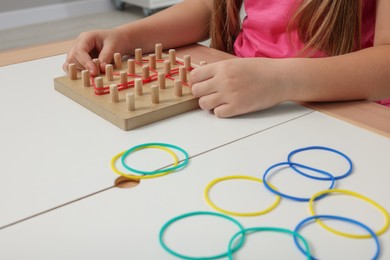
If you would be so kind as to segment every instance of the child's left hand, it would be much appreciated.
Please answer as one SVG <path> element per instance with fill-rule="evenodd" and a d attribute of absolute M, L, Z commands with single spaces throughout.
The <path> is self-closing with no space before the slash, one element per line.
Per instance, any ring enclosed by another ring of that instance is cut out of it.
<path fill-rule="evenodd" d="M 200 107 L 205 110 L 213 110 L 216 117 L 230 117 L 264 109 L 271 107 L 286 100 L 285 96 L 285 90 L 278 80 L 280 73 L 277 68 L 277 61 L 271 59 L 257 58 L 238 58 L 223 61 L 199 67 L 192 70 L 190 80 L 193 95 L 200 98 L 199 103 Z"/>

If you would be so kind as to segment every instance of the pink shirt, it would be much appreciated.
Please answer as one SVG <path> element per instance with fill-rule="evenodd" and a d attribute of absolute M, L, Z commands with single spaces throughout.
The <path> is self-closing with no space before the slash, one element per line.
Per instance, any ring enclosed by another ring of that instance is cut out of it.
<path fill-rule="evenodd" d="M 279 58 L 296 57 L 304 45 L 300 40 L 298 36 L 297 29 L 287 33 L 287 26 L 292 16 L 301 2 L 301 0 L 245 0 L 244 5 L 247 16 L 245 18 L 242 25 L 242 30 L 239 34 L 235 42 L 234 47 L 235 54 L 240 57 L 262 57 Z M 375 26 L 375 12 L 376 2 L 372 0 L 364 0 L 363 12 L 362 37 L 362 48 L 372 47 L 373 43 Z M 322 53 L 315 56 L 324 56 Z"/>
<path fill-rule="evenodd" d="M 297 30 L 287 32 L 287 26 L 293 14 L 301 2 L 301 0 L 244 0 L 244 5 L 247 16 L 245 17 L 242 25 L 242 29 L 237 38 L 234 45 L 235 54 L 240 57 L 258 57 L 281 58 L 296 57 L 304 45 L 301 41 L 298 36 Z M 363 0 L 362 28 L 362 48 L 367 48 L 373 46 L 375 27 L 376 1 L 372 0 Z M 390 99 L 377 102 L 390 107 Z M 324 53 L 318 53 L 313 57 L 323 57 Z"/>

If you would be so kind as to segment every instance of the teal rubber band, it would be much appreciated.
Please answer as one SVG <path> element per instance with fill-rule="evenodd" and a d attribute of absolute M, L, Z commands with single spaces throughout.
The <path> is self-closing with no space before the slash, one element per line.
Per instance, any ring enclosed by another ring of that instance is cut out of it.
<path fill-rule="evenodd" d="M 189 156 L 187 152 L 183 149 L 177 146 L 171 144 L 163 143 L 145 143 L 133 147 L 128 150 L 122 155 L 121 160 L 123 167 L 132 172 L 145 175 L 150 175 L 173 171 L 183 168 L 187 165 L 189 160 Z M 125 163 L 125 159 L 132 153 L 138 150 L 143 149 L 148 147 L 149 146 L 158 146 L 175 149 L 175 150 L 179 151 L 184 154 L 185 158 L 186 159 L 182 160 L 175 166 L 159 170 L 153 171 L 146 171 L 135 169 L 129 166 Z"/>
<path fill-rule="evenodd" d="M 298 238 L 304 245 L 306 251 L 305 252 L 306 255 L 308 260 L 310 260 L 311 256 L 309 247 L 308 243 L 305 238 L 298 233 L 294 231 L 286 229 L 274 227 L 255 227 L 253 228 L 248 228 L 240 231 L 235 234 L 231 239 L 229 243 L 228 252 L 228 254 L 229 260 L 232 260 L 234 251 L 231 249 L 234 242 L 237 237 L 238 237 L 241 233 L 242 237 L 246 235 L 246 233 L 269 231 L 273 232 L 286 233 L 291 235 L 295 238 Z"/>
<path fill-rule="evenodd" d="M 164 224 L 160 231 L 159 236 L 159 240 L 162 247 L 169 253 L 175 256 L 183 259 L 196 260 L 217 259 L 222 258 L 228 256 L 229 252 L 222 253 L 212 256 L 208 256 L 198 257 L 185 255 L 177 252 L 171 249 L 165 244 L 164 239 L 164 234 L 168 227 L 175 222 L 182 219 L 189 217 L 200 215 L 209 215 L 218 217 L 226 219 L 232 222 L 238 226 L 240 230 L 238 233 L 243 235 L 237 244 L 234 248 L 230 249 L 229 245 L 229 251 L 234 253 L 236 251 L 241 248 L 244 242 L 245 237 L 243 233 L 244 229 L 242 225 L 238 221 L 231 217 L 223 214 L 213 212 L 203 211 L 198 211 L 196 212 L 192 212 L 184 214 L 178 216 L 173 218 Z"/>

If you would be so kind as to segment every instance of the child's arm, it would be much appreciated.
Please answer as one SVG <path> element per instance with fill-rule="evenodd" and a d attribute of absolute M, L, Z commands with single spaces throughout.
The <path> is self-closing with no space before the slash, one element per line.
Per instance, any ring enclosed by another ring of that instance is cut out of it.
<path fill-rule="evenodd" d="M 235 59 L 200 67 L 192 71 L 191 79 L 193 94 L 200 98 L 199 103 L 202 108 L 208 110 L 213 109 L 217 117 L 229 117 L 267 108 L 287 100 L 298 101 L 336 101 L 365 99 L 372 100 L 378 100 L 390 97 L 390 15 L 390 0 L 377 0 L 377 15 L 375 39 L 375 46 L 349 54 L 324 58 L 304 58 L 270 59 L 259 58 L 245 59 Z"/>
<path fill-rule="evenodd" d="M 321 59 L 306 59 L 286 60 L 281 66 L 287 71 L 284 80 L 287 88 L 287 81 L 290 81 L 289 88 L 286 92 L 290 100 L 301 101 L 331 101 L 354 100 L 364 99 L 371 100 L 378 100 L 390 97 L 390 42 L 387 44 L 380 45 L 353 53 L 345 55 Z"/>
<path fill-rule="evenodd" d="M 301 78 L 301 82 L 293 80 L 295 92 L 294 99 L 300 101 L 322 101 L 362 99 L 377 100 L 390 97 L 390 15 L 390 0 L 378 0 L 375 31 L 374 47 L 345 55 L 316 60 L 291 61 L 295 65 L 289 64 L 287 60 L 285 65 L 291 68 L 291 73 L 295 73 L 306 71 L 309 72 Z"/>
<path fill-rule="evenodd" d="M 162 43 L 164 48 L 170 48 L 197 42 L 208 38 L 209 23 L 211 12 L 212 0 L 186 0 L 180 3 L 149 17 L 140 20 L 111 30 L 100 30 L 87 32 L 80 34 L 75 44 L 69 52 L 63 67 L 67 72 L 69 63 L 76 63 L 76 67 L 80 69 L 85 68 L 91 71 L 94 76 L 96 73 L 96 68 L 91 58 L 98 57 L 101 64 L 100 69 L 104 72 L 105 65 L 111 62 L 114 52 L 119 52 L 123 54 L 131 54 L 135 48 L 141 48 L 146 52 L 152 51 L 156 43 Z"/>

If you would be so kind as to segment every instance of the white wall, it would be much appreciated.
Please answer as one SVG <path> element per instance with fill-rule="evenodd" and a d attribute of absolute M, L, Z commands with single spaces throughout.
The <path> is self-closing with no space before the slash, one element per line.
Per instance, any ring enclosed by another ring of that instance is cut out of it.
<path fill-rule="evenodd" d="M 108 11 L 113 9 L 114 7 L 111 0 L 13 0 L 7 1 L 1 0 L 0 5 L 0 30 L 10 29 L 12 28 L 29 25 L 46 22 L 73 17 Z M 10 10 L 5 11 L 7 7 Z"/>
<path fill-rule="evenodd" d="M 8 0 L 2 1 L 0 1 L 0 12 L 5 12 L 18 10 L 23 9 L 38 7 L 49 5 L 64 3 L 80 1 L 83 1 L 81 0 Z"/>

